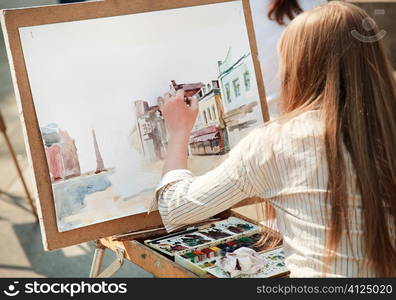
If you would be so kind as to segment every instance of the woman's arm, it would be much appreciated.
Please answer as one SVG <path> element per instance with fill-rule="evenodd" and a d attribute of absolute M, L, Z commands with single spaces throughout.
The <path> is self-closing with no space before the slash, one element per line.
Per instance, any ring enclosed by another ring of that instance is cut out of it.
<path fill-rule="evenodd" d="M 269 132 L 267 128 L 259 128 L 254 130 L 235 147 L 231 151 L 226 159 L 220 166 L 201 176 L 194 177 L 192 173 L 187 170 L 187 153 L 189 137 L 198 112 L 198 103 L 193 98 L 190 107 L 184 103 L 184 94 L 181 90 L 175 96 L 167 95 L 160 103 L 169 135 L 168 156 L 165 162 L 163 177 L 156 194 L 160 214 L 167 231 L 172 231 L 188 224 L 196 223 L 228 209 L 244 199 L 258 195 L 263 191 L 271 189 L 268 176 L 273 175 L 270 166 L 273 161 L 272 145 L 269 139 L 274 132 Z"/>
<path fill-rule="evenodd" d="M 184 90 L 180 90 L 173 96 L 169 94 L 165 96 L 165 98 L 160 100 L 162 115 L 163 115 L 169 136 L 167 154 L 163 171 L 163 175 L 172 170 L 179 169 L 187 169 L 187 162 L 188 144 L 190 135 L 198 114 L 198 100 L 195 98 L 191 98 L 189 107 L 184 101 Z"/>
<path fill-rule="evenodd" d="M 173 231 L 183 226 L 201 221 L 228 209 L 244 199 L 257 195 L 257 190 L 252 184 L 246 169 L 241 150 L 242 144 L 240 146 L 233 149 L 225 161 L 217 167 L 201 176 L 195 176 L 190 172 L 186 170 L 174 170 L 169 172 L 164 175 L 162 184 L 157 195 L 159 211 L 167 231 Z"/>

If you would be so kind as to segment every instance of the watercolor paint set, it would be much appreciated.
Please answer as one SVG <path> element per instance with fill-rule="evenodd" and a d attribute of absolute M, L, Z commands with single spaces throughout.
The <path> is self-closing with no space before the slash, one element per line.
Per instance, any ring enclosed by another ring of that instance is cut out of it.
<path fill-rule="evenodd" d="M 228 242 L 259 233 L 260 228 L 256 225 L 241 219 L 234 217 L 228 217 L 230 218 L 201 227 L 190 228 L 184 231 L 168 235 L 156 239 L 146 240 L 143 242 L 150 247 L 169 256 L 182 255 L 198 248 L 203 249 L 210 245 L 217 244 L 225 244 Z"/>
<path fill-rule="evenodd" d="M 182 232 L 172 234 L 155 239 L 145 240 L 145 244 L 150 247 L 173 258 L 175 262 L 201 277 L 206 277 L 211 275 L 224 278 L 229 277 L 217 264 L 218 261 L 234 251 L 243 247 L 249 248 L 254 250 L 262 255 L 270 255 L 260 252 L 264 249 L 256 244 L 261 237 L 259 226 L 236 217 L 231 217 L 221 221 L 215 222 L 209 225 L 195 228 L 190 228 Z M 282 248 L 278 248 L 277 255 L 268 256 L 268 268 L 260 273 L 260 277 L 270 277 L 282 274 L 287 272 L 284 265 L 284 255 L 280 252 Z"/>

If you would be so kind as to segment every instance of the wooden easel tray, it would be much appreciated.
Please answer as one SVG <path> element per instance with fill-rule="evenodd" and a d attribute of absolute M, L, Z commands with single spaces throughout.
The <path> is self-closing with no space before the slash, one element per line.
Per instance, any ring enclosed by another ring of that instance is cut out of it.
<path fill-rule="evenodd" d="M 167 256 L 156 251 L 144 244 L 144 241 L 148 239 L 154 239 L 162 236 L 167 233 L 163 230 L 159 230 L 154 232 L 136 234 L 134 233 L 119 235 L 99 240 L 103 246 L 115 252 L 119 251 L 121 248 L 125 253 L 125 259 L 137 265 L 153 275 L 153 276 L 163 278 L 193 278 L 200 277 L 174 261 L 174 258 Z M 233 216 L 251 223 L 256 224 L 256 221 L 233 211 L 227 211 L 215 217 L 217 221 Z M 269 228 L 264 227 L 263 230 L 267 230 L 273 239 L 280 240 L 279 233 L 274 231 Z M 262 250 L 270 250 L 281 245 L 281 241 L 277 244 L 271 244 L 269 243 L 263 246 Z M 288 271 L 279 275 L 280 278 L 288 275 Z M 215 277 L 214 275 L 208 274 L 204 277 Z M 201 223 L 195 225 L 200 226 L 208 223 Z"/>

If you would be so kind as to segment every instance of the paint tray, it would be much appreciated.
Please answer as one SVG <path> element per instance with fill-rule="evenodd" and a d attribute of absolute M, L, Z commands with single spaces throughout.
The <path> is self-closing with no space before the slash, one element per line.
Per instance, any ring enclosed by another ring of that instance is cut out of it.
<path fill-rule="evenodd" d="M 257 225 L 235 217 L 229 217 L 228 219 L 210 224 L 212 225 L 196 228 L 190 228 L 183 232 L 169 235 L 155 239 L 149 240 L 145 240 L 144 243 L 148 246 L 160 252 L 172 257 L 176 255 L 182 255 L 193 250 L 206 248 L 210 246 L 227 242 L 233 240 L 259 233 L 260 229 Z"/>

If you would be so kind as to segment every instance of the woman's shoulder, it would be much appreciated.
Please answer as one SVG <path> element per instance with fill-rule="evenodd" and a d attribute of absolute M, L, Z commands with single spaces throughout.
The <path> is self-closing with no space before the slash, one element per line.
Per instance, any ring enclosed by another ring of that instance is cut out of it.
<path fill-rule="evenodd" d="M 230 151 L 230 156 L 240 160 L 242 156 L 244 161 L 256 161 L 258 166 L 264 162 L 274 160 L 279 154 L 286 155 L 295 155 L 294 151 L 302 150 L 292 145 L 303 145 L 304 151 L 308 151 L 310 147 L 323 147 L 323 128 L 320 111 L 307 111 L 287 120 L 283 119 L 273 120 L 255 128 Z"/>
<path fill-rule="evenodd" d="M 256 127 L 238 144 L 245 149 L 256 149 L 257 151 L 273 149 L 276 144 L 283 144 L 291 140 L 300 139 L 319 138 L 323 136 L 324 129 L 320 111 L 316 110 L 308 111 L 287 119 L 280 117 L 282 118 L 275 119 L 262 125 Z"/>
<path fill-rule="evenodd" d="M 324 122 L 322 121 L 321 112 L 318 110 L 313 110 L 305 112 L 293 117 L 287 118 L 280 117 L 255 128 L 249 135 L 248 138 L 253 145 L 260 146 L 269 147 L 271 144 L 274 145 L 278 143 L 283 143 L 291 140 L 298 139 L 320 138 L 323 137 L 324 131 Z"/>
<path fill-rule="evenodd" d="M 322 115 L 320 110 L 310 110 L 305 112 L 304 112 L 297 115 L 289 118 L 285 120 L 279 119 L 279 125 L 283 131 L 290 131 L 295 133 L 298 132 L 304 132 L 308 130 L 310 133 L 312 130 L 312 128 L 321 129 L 323 128 L 323 122 Z M 315 130 L 315 132 L 319 132 L 321 130 Z"/>
<path fill-rule="evenodd" d="M 281 116 L 264 124 L 260 126 L 256 129 L 257 134 L 266 134 L 266 132 L 282 134 L 291 133 L 295 133 L 312 132 L 312 129 L 315 129 L 315 133 L 320 133 L 323 128 L 323 123 L 321 113 L 319 110 L 310 110 L 294 116 Z"/>

